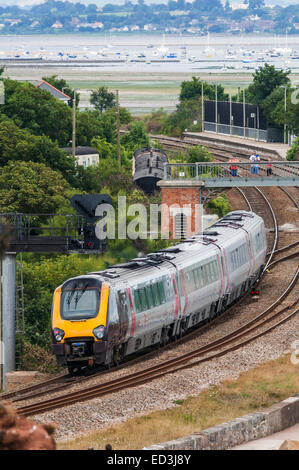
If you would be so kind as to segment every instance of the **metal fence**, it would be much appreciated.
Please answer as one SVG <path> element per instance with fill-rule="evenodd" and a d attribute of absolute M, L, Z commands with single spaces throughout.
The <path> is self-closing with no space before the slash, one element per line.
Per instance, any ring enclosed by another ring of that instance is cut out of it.
<path fill-rule="evenodd" d="M 236 126 L 204 121 L 204 131 L 209 132 L 213 132 L 218 134 L 222 134 L 241 137 L 246 138 L 267 142 L 268 135 L 267 130 Z"/>
<path fill-rule="evenodd" d="M 244 178 L 275 178 L 275 180 L 291 180 L 299 183 L 299 161 L 290 161 L 286 162 L 276 161 L 260 162 L 253 164 L 249 162 L 237 162 L 209 162 L 201 162 L 189 164 L 169 163 L 164 163 L 164 180 L 206 180 L 213 179 L 217 180 L 224 179 L 236 179 L 240 180 Z"/>

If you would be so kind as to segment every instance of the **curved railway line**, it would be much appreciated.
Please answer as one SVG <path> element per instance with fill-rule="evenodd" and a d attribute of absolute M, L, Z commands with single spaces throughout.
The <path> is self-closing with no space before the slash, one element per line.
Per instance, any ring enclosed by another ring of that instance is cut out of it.
<path fill-rule="evenodd" d="M 23 405 L 18 408 L 18 413 L 25 416 L 36 415 L 78 402 L 87 400 L 148 382 L 164 375 L 188 368 L 224 355 L 241 347 L 271 331 L 295 316 L 298 312 L 298 299 L 279 309 L 280 304 L 287 298 L 298 280 L 299 271 L 298 268 L 284 291 L 275 302 L 244 325 L 225 335 L 220 338 L 190 352 L 135 373 L 126 375 L 97 385 L 41 401 Z M 274 229 L 270 235 L 273 239 L 271 250 L 268 254 L 267 269 L 278 263 L 282 263 L 292 258 L 298 257 L 298 250 L 273 262 L 273 256 L 283 251 L 294 249 L 299 242 L 292 243 L 278 249 L 278 225 L 274 209 L 269 201 L 258 187 L 245 190 L 239 190 L 250 210 L 256 211 L 263 216 Z M 16 402 L 34 399 L 50 393 L 61 391 L 76 383 L 89 380 L 90 376 L 73 378 L 68 375 L 60 375 L 48 380 L 23 389 L 1 395 L 0 399 L 8 399 Z M 227 311 L 207 324 L 188 334 L 165 348 L 173 347 L 177 343 L 183 342 L 195 336 L 200 332 L 210 327 L 212 323 L 217 322 L 221 317 L 226 315 Z M 152 351 L 113 369 L 115 371 L 131 365 L 157 353 L 157 351 Z M 298 203 L 288 192 L 284 191 L 294 205 L 298 210 Z M 250 336 L 256 330 L 261 328 L 264 329 Z M 100 371 L 102 376 L 108 372 Z"/>
<path fill-rule="evenodd" d="M 266 334 L 295 316 L 298 312 L 298 298 L 280 307 L 294 288 L 298 279 L 299 271 L 298 266 L 286 288 L 272 304 L 245 324 L 223 336 L 189 352 L 138 372 L 132 373 L 83 389 L 52 398 L 23 405 L 18 408 L 19 415 L 30 416 L 43 413 L 81 401 L 88 400 L 131 387 L 137 386 L 171 373 L 203 363 L 222 356 L 243 346 Z M 278 248 L 278 224 L 276 215 L 271 203 L 259 188 L 249 188 L 243 189 L 237 188 L 245 201 L 249 210 L 259 213 L 273 230 L 268 236 L 271 240 L 272 247 L 269 253 L 265 270 L 279 263 L 283 263 L 298 256 L 299 252 L 294 251 L 273 261 L 273 257 L 279 253 L 295 249 L 299 242 L 297 241 Z M 86 381 L 100 373 L 102 377 L 109 372 L 101 370 L 90 376 L 72 378 L 69 374 L 61 374 L 45 381 L 11 392 L 0 395 L 0 399 L 16 402 L 35 399 L 49 393 L 60 392 L 74 384 Z M 221 315 L 160 350 L 171 347 L 195 337 L 227 314 L 227 310 Z M 111 370 L 115 371 L 130 366 L 156 354 L 158 350 L 152 350 Z M 215 146 L 214 156 L 218 159 L 228 159 L 233 154 L 239 158 L 245 158 L 234 150 L 228 156 L 226 151 Z M 199 143 L 182 142 L 177 139 L 168 138 L 166 146 L 174 148 L 186 148 L 186 143 L 191 146 Z M 287 196 L 298 211 L 298 204 L 294 196 L 284 188 L 278 188 Z M 239 303 L 244 299 L 240 299 L 237 303 Z"/>

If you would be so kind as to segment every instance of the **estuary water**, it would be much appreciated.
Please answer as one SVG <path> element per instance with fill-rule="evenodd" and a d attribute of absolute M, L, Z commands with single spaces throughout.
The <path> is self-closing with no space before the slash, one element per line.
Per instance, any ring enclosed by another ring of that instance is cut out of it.
<path fill-rule="evenodd" d="M 205 36 L 195 35 L 170 35 L 131 33 L 109 34 L 78 34 L 65 35 L 38 35 L 0 36 L 0 63 L 8 60 L 33 59 L 39 61 L 43 64 L 54 62 L 62 66 L 69 66 L 73 63 L 81 67 L 97 67 L 101 70 L 114 66 L 118 70 L 126 70 L 147 71 L 152 68 L 154 72 L 190 71 L 195 70 L 209 72 L 220 70 L 224 72 L 255 70 L 265 63 L 274 64 L 277 68 L 290 69 L 295 73 L 299 73 L 299 35 L 272 36 L 268 35 L 211 35 Z"/>

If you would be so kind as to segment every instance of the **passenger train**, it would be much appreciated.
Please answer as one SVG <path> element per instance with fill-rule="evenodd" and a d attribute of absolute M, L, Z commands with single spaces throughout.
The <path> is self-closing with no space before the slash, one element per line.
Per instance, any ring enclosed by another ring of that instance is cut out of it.
<path fill-rule="evenodd" d="M 262 274 L 265 264 L 267 244 L 264 220 L 253 212 L 235 211 L 226 215 L 202 234 L 195 235 L 172 246 L 122 264 L 115 265 L 104 271 L 94 272 L 69 279 L 56 289 L 53 300 L 52 321 L 53 350 L 60 366 L 68 366 L 70 373 L 78 372 L 82 367 L 117 363 L 130 355 L 153 345 L 163 345 L 200 324 L 211 320 L 248 291 Z"/>

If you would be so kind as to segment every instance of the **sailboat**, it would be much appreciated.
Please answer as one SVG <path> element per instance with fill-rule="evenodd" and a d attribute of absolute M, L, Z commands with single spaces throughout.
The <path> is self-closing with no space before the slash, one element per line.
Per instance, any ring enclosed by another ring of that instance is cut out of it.
<path fill-rule="evenodd" d="M 165 57 L 167 54 L 169 50 L 169 49 L 165 44 L 165 34 L 163 34 L 163 40 L 161 46 L 157 48 L 158 53 L 163 57 Z"/>

